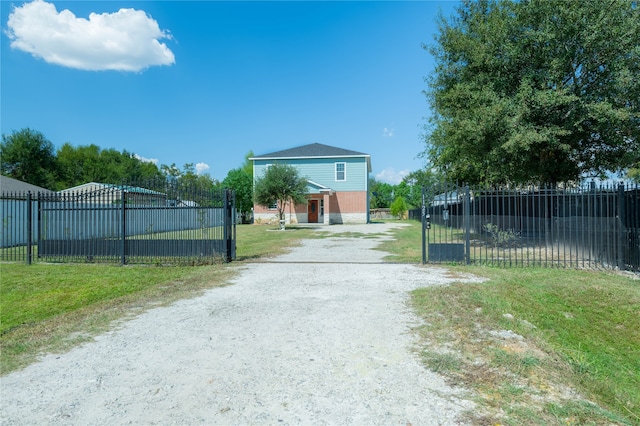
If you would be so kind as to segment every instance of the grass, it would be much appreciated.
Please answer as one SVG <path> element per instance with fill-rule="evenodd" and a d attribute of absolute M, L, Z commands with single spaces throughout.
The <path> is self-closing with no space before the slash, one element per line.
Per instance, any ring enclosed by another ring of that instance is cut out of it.
<path fill-rule="evenodd" d="M 239 225 L 237 228 L 236 256 L 238 261 L 243 261 L 261 258 L 266 258 L 275 256 L 284 252 L 301 240 L 307 238 L 316 238 L 314 230 L 303 227 L 298 227 L 294 225 L 288 225 L 284 231 L 280 231 L 278 225 Z"/>
<path fill-rule="evenodd" d="M 422 260 L 422 250 L 421 227 L 420 222 L 412 221 L 399 221 L 405 226 L 397 228 L 393 231 L 394 240 L 390 241 L 386 241 L 377 248 L 391 254 L 385 257 L 385 261 L 403 263 L 420 263 Z"/>
<path fill-rule="evenodd" d="M 208 289 L 226 284 L 236 271 L 236 265 L 245 260 L 271 256 L 281 253 L 301 239 L 312 235 L 312 230 L 291 228 L 283 233 L 270 226 L 252 226 L 246 225 L 237 227 L 237 252 L 238 262 L 194 267 L 174 266 L 120 266 L 101 264 L 53 264 L 37 263 L 29 266 L 22 263 L 0 263 L 0 374 L 4 374 L 21 368 L 36 360 L 41 353 L 62 352 L 107 330 L 117 321 L 128 318 L 154 306 L 164 305 L 183 298 L 193 297 Z"/>
<path fill-rule="evenodd" d="M 454 267 L 453 272 L 470 272 L 490 279 L 482 284 L 457 284 L 419 289 L 412 293 L 412 303 L 427 325 L 419 329 L 425 343 L 422 355 L 427 366 L 446 375 L 452 383 L 460 384 L 475 390 L 479 404 L 485 408 L 486 413 L 469 417 L 472 423 L 484 423 L 489 417 L 492 423 L 521 424 L 640 424 L 640 282 L 629 277 L 600 272 L 535 268 L 504 269 L 475 267 Z M 498 332 L 507 330 L 522 336 L 522 340 L 500 338 Z M 576 389 L 582 397 L 574 396 L 569 389 Z"/>
<path fill-rule="evenodd" d="M 153 232 L 129 236 L 126 239 L 145 240 L 152 240 L 156 239 L 161 240 L 180 240 L 184 239 L 191 240 L 199 240 L 221 238 L 224 232 L 224 226 L 217 226 L 215 227 L 207 227 L 175 231 Z"/>

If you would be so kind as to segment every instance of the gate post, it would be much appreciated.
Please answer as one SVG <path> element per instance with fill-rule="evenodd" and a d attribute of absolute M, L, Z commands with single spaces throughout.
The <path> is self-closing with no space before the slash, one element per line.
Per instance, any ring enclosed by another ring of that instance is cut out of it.
<path fill-rule="evenodd" d="M 121 199 L 122 203 L 121 214 L 121 266 L 124 266 L 126 263 L 126 194 L 123 185 L 121 192 Z"/>
<path fill-rule="evenodd" d="M 421 237 L 422 245 L 422 263 L 423 265 L 427 263 L 426 254 L 426 190 L 425 186 L 422 186 L 422 193 L 421 216 L 421 233 L 422 239 Z"/>
<path fill-rule="evenodd" d="M 234 242 L 235 235 L 234 228 L 234 210 L 235 204 L 232 190 L 226 189 L 224 192 L 224 222 L 223 226 L 224 232 L 225 261 L 228 262 L 232 261 L 235 257 Z"/>
<path fill-rule="evenodd" d="M 617 221 L 619 229 L 618 230 L 618 249 L 617 258 L 618 268 L 621 270 L 625 270 L 625 257 L 626 229 L 625 225 L 626 221 L 625 214 L 625 188 L 624 183 L 620 182 L 618 186 L 618 198 L 617 202 L 618 206 L 618 210 Z"/>
<path fill-rule="evenodd" d="M 32 233 L 33 229 L 32 210 L 32 204 L 31 191 L 27 192 L 27 196 L 26 203 L 27 201 L 26 209 L 26 213 L 27 217 L 26 226 L 27 227 L 26 232 L 27 232 L 26 237 L 27 248 L 26 259 L 27 264 L 30 265 L 32 264 Z"/>
<path fill-rule="evenodd" d="M 470 189 L 467 184 L 464 189 L 464 211 L 465 233 L 465 256 L 466 264 L 470 264 L 470 218 Z"/>

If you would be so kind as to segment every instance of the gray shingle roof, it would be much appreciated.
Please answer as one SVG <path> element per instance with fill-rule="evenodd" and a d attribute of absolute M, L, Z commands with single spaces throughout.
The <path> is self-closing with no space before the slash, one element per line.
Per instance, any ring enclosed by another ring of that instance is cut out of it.
<path fill-rule="evenodd" d="M 274 159 L 320 157 L 329 157 L 368 156 L 368 154 L 316 143 L 306 145 L 280 151 L 253 157 L 252 159 Z"/>
<path fill-rule="evenodd" d="M 44 193 L 53 193 L 53 191 L 31 184 L 14 179 L 6 176 L 0 175 L 0 193 L 25 193 L 30 191 L 35 194 L 39 192 Z"/>

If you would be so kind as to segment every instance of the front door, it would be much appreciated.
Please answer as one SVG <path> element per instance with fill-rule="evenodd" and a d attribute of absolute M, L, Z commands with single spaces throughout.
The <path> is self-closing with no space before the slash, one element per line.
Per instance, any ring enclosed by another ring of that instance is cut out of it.
<path fill-rule="evenodd" d="M 308 209 L 308 223 L 317 223 L 318 221 L 318 200 L 309 200 Z"/>

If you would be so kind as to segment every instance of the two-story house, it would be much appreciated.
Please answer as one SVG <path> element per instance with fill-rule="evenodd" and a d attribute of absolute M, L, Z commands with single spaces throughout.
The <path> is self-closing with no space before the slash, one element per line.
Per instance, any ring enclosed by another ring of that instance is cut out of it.
<path fill-rule="evenodd" d="M 286 207 L 286 223 L 318 223 L 322 224 L 349 223 L 369 223 L 369 204 L 368 185 L 371 168 L 370 155 L 345 149 L 315 143 L 250 158 L 253 162 L 254 181 L 263 175 L 268 166 L 275 163 L 292 165 L 297 168 L 301 176 L 308 180 L 307 204 Z M 254 219 L 258 223 L 277 219 L 277 209 L 254 204 Z"/>

